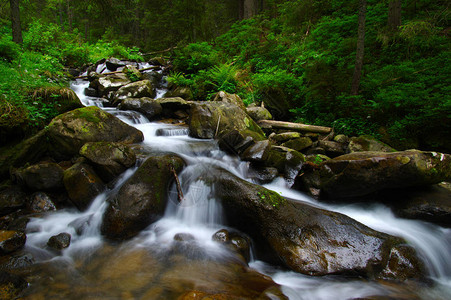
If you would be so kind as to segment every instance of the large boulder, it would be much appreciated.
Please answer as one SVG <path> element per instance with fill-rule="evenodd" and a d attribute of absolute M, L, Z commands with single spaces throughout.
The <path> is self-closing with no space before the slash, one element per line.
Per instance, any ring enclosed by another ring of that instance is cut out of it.
<path fill-rule="evenodd" d="M 258 125 L 240 108 L 236 105 L 220 101 L 216 101 L 214 102 L 201 102 L 193 103 L 191 109 L 189 123 L 190 135 L 193 137 L 205 139 L 218 138 L 233 130 L 237 130 L 245 136 L 250 136 L 256 140 L 256 141 L 264 139 L 264 134 Z"/>
<path fill-rule="evenodd" d="M 114 94 L 113 99 L 115 104 L 119 104 L 123 100 L 129 98 L 134 98 L 149 97 L 153 98 L 155 95 L 155 89 L 152 84 L 149 80 L 140 80 L 142 81 L 133 82 L 120 87 Z"/>
<path fill-rule="evenodd" d="M 57 159 L 66 159 L 78 154 L 79 150 L 85 143 L 90 142 L 104 141 L 110 142 L 137 143 L 143 141 L 143 136 L 142 132 L 126 124 L 110 114 L 97 107 L 85 107 L 68 112 L 53 119 L 47 128 L 47 134 L 51 155 Z"/>
<path fill-rule="evenodd" d="M 63 187 L 63 170 L 58 164 L 51 162 L 43 162 L 23 168 L 18 169 L 14 171 L 13 175 L 17 181 L 25 185 L 32 190 L 38 191 L 42 190 L 46 191 L 59 189 Z"/>
<path fill-rule="evenodd" d="M 118 106 L 118 109 L 123 110 L 131 110 L 139 112 L 146 116 L 150 120 L 154 118 L 162 113 L 163 109 L 160 103 L 153 99 L 146 97 L 141 98 L 131 98 L 122 100 Z"/>
<path fill-rule="evenodd" d="M 69 197 L 71 201 L 78 209 L 82 211 L 86 209 L 91 203 L 94 198 L 102 192 L 104 191 L 105 187 L 104 183 L 89 165 L 82 162 L 80 162 L 75 164 L 71 167 L 64 171 L 64 175 L 63 182 Z"/>
<path fill-rule="evenodd" d="M 409 150 L 409 151 L 385 153 L 386 152 L 358 152 L 340 156 L 322 163 L 316 168 L 305 168 L 304 174 L 301 178 L 307 189 L 311 190 L 318 189 L 322 197 L 335 198 L 340 198 L 355 197 L 367 195 L 380 190 L 430 185 L 451 179 L 451 155 L 433 152 L 424 152 L 416 150 Z"/>
<path fill-rule="evenodd" d="M 80 155 L 81 155 L 88 159 L 102 179 L 106 182 L 113 180 L 127 169 L 133 166 L 136 161 L 136 156 L 133 150 L 128 146 L 122 143 L 108 142 L 92 142 L 90 143 L 86 143 L 80 150 Z"/>
<path fill-rule="evenodd" d="M 141 230 L 157 220 L 163 213 L 167 203 L 168 197 L 168 189 L 174 178 L 174 172 L 180 172 L 184 165 L 184 162 L 179 156 L 169 155 L 156 156 L 148 158 L 138 169 L 132 177 L 126 181 L 117 193 L 108 199 L 109 204 L 105 212 L 101 228 L 102 234 L 111 239 L 126 239 L 134 236 Z"/>
<path fill-rule="evenodd" d="M 373 230 L 362 224 L 342 214 L 313 207 L 304 203 L 287 199 L 274 192 L 257 185 L 247 182 L 224 170 L 218 168 L 214 171 L 210 170 L 201 176 L 206 180 L 214 183 L 215 196 L 221 200 L 229 224 L 250 235 L 260 247 L 256 249 L 264 249 L 294 271 L 310 275 L 345 274 L 370 278 L 399 279 L 419 279 L 424 277 L 424 266 L 417 258 L 412 248 L 405 245 L 402 239 Z"/>
<path fill-rule="evenodd" d="M 112 93 L 118 90 L 119 88 L 128 84 L 132 81 L 123 73 L 119 73 L 107 76 L 103 76 L 95 79 L 90 83 L 89 87 L 97 90 L 99 96 L 106 96 L 107 98 L 111 98 Z"/>

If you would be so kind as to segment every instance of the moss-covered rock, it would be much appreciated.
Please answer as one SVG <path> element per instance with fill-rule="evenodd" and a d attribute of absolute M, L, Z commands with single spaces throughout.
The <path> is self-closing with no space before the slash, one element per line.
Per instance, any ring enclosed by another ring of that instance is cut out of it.
<path fill-rule="evenodd" d="M 286 142 L 282 144 L 282 146 L 293 149 L 294 150 L 299 151 L 299 152 L 311 146 L 312 146 L 313 142 L 312 141 L 309 137 L 298 137 L 300 138 L 291 139 Z"/>
<path fill-rule="evenodd" d="M 301 137 L 301 134 L 298 132 L 284 132 L 282 133 L 278 133 L 280 134 L 273 133 L 269 135 L 269 139 L 277 143 L 282 143 L 292 139 L 296 139 Z"/>
<path fill-rule="evenodd" d="M 285 179 L 292 183 L 302 167 L 305 160 L 304 155 L 299 152 L 289 148 L 281 146 L 271 146 L 271 149 L 265 163 L 266 166 L 275 168 L 282 174 L 284 174 Z"/>
<path fill-rule="evenodd" d="M 451 155 L 434 152 L 424 152 L 416 150 L 410 150 L 402 152 L 356 152 L 351 154 L 343 155 L 321 163 L 317 169 L 313 169 L 305 170 L 305 174 L 301 177 L 307 187 L 319 189 L 322 196 L 330 198 L 339 198 L 356 197 L 370 194 L 377 191 L 387 189 L 393 189 L 428 185 L 450 180 L 451 178 Z"/>
<path fill-rule="evenodd" d="M 80 155 L 81 155 L 88 159 L 96 171 L 105 182 L 111 181 L 127 169 L 134 165 L 136 161 L 136 156 L 133 150 L 128 146 L 122 143 L 108 142 L 92 142 L 90 143 L 86 143 L 80 150 Z"/>
<path fill-rule="evenodd" d="M 233 104 L 237 106 L 243 110 L 244 111 L 246 111 L 246 108 L 242 100 L 238 95 L 234 94 L 230 94 L 226 92 L 222 91 L 220 91 L 213 97 L 213 101 L 220 101 L 226 103 Z"/>
<path fill-rule="evenodd" d="M 247 114 L 255 121 L 257 122 L 263 120 L 272 120 L 273 118 L 271 114 L 266 108 L 258 106 L 255 106 L 251 107 L 247 107 L 246 110 Z"/>
<path fill-rule="evenodd" d="M 136 111 L 141 113 L 151 120 L 161 114 L 163 110 L 162 106 L 156 100 L 146 97 L 141 98 L 131 98 L 122 100 L 118 106 L 118 109 L 123 110 L 131 110 Z"/>
<path fill-rule="evenodd" d="M 375 278 L 380 278 L 419 279 L 424 278 L 424 266 L 417 258 L 412 248 L 405 246 L 402 239 L 379 232 L 373 230 L 344 215 L 316 208 L 303 203 L 286 199 L 275 192 L 266 189 L 260 186 L 249 183 L 224 170 L 209 170 L 203 177 L 214 185 L 215 196 L 220 199 L 225 211 L 229 224 L 250 235 L 257 243 L 256 249 L 264 249 L 291 269 L 297 272 L 310 275 L 345 274 Z"/>
<path fill-rule="evenodd" d="M 356 137 L 352 137 L 350 140 L 349 145 L 348 147 L 350 152 L 372 151 L 385 152 L 396 152 L 396 150 L 388 145 L 378 140 L 371 136 L 367 135 L 363 135 L 363 136 Z"/>
<path fill-rule="evenodd" d="M 182 98 L 186 100 L 192 100 L 194 99 L 193 94 L 190 88 L 186 87 L 177 87 L 173 86 L 175 87 L 171 87 L 171 89 L 165 93 L 164 98 L 178 97 Z"/>
<path fill-rule="evenodd" d="M 90 166 L 85 163 L 80 162 L 75 164 L 71 167 L 65 170 L 63 179 L 64 185 L 71 201 L 78 209 L 82 211 L 86 209 L 91 203 L 94 198 L 105 190 L 105 186 L 103 182 L 94 171 Z"/>
<path fill-rule="evenodd" d="M 264 134 L 258 125 L 239 107 L 233 104 L 218 101 L 216 102 L 201 102 L 193 103 L 191 109 L 189 122 L 190 134 L 193 137 L 205 139 L 218 138 L 230 131 L 235 130 L 239 131 L 243 136 L 251 136 L 256 141 L 264 139 Z"/>
<path fill-rule="evenodd" d="M 126 239 L 134 236 L 141 230 L 157 220 L 163 213 L 167 203 L 169 185 L 173 182 L 174 178 L 173 171 L 180 172 L 184 166 L 184 162 L 180 157 L 173 155 L 162 155 L 148 158 L 138 169 L 132 177 L 126 181 L 117 193 L 108 199 L 109 204 L 105 212 L 101 228 L 102 234 L 111 239 Z"/>
<path fill-rule="evenodd" d="M 136 143 L 143 141 L 143 136 L 142 132 L 128 125 L 111 115 L 96 107 L 85 107 L 68 112 L 53 119 L 46 131 L 51 155 L 57 159 L 66 159 L 78 154 L 79 150 L 85 143 L 90 142 L 104 141 L 109 142 Z"/>

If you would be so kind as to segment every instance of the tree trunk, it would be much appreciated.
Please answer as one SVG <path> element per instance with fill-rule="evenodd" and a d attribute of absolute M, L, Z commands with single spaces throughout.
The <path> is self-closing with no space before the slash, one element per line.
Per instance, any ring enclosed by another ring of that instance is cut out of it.
<path fill-rule="evenodd" d="M 390 30 L 390 31 L 394 32 L 398 30 L 398 28 L 401 24 L 401 15 L 402 7 L 401 0 L 390 0 L 388 6 L 388 26 Z"/>
<path fill-rule="evenodd" d="M 257 122 L 258 124 L 261 128 L 270 129 L 281 129 L 295 131 L 315 133 L 326 134 L 330 133 L 332 130 L 332 128 L 328 127 L 319 126 L 303 124 L 299 123 L 295 123 L 280 121 L 266 120 L 262 120 Z"/>
<path fill-rule="evenodd" d="M 73 12 L 72 8 L 70 4 L 70 0 L 67 0 L 66 2 L 67 10 L 68 26 L 69 32 L 72 32 L 73 28 Z"/>
<path fill-rule="evenodd" d="M 258 0 L 240 0 L 239 12 L 241 20 L 250 18 L 254 16 L 258 13 L 258 9 L 259 5 Z"/>
<path fill-rule="evenodd" d="M 14 42 L 19 44 L 23 43 L 21 27 L 20 14 L 19 4 L 19 0 L 10 0 L 11 17 L 12 25 L 12 32 L 13 40 Z"/>
<path fill-rule="evenodd" d="M 360 82 L 362 74 L 363 61 L 364 57 L 364 51 L 365 29 L 366 9 L 367 1 L 365 0 L 360 0 L 359 5 L 358 29 L 358 37 L 356 51 L 356 55 L 355 66 L 351 88 L 351 95 L 358 95 Z"/>

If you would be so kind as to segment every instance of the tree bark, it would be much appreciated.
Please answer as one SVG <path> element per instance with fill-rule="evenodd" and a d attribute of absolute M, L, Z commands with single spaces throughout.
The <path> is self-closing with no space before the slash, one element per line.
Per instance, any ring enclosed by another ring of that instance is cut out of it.
<path fill-rule="evenodd" d="M 360 0 L 359 5 L 358 28 L 358 37 L 356 51 L 356 55 L 355 66 L 351 88 L 351 95 L 358 95 L 359 91 L 359 87 L 362 74 L 363 63 L 364 55 L 365 28 L 366 12 L 367 0 Z"/>
<path fill-rule="evenodd" d="M 12 27 L 12 32 L 13 40 L 14 42 L 19 44 L 23 43 L 21 27 L 20 14 L 19 4 L 19 0 L 10 0 L 11 17 Z"/>
<path fill-rule="evenodd" d="M 299 123 L 295 123 L 280 121 L 266 120 L 262 120 L 256 123 L 262 128 L 269 129 L 285 129 L 295 131 L 315 133 L 326 134 L 330 133 L 332 130 L 332 128 L 328 127 L 319 126 L 303 124 Z"/>
<path fill-rule="evenodd" d="M 389 0 L 388 9 L 388 21 L 387 19 L 389 29 L 393 32 L 397 31 L 399 27 L 401 24 L 401 17 L 402 5 L 401 0 Z"/>

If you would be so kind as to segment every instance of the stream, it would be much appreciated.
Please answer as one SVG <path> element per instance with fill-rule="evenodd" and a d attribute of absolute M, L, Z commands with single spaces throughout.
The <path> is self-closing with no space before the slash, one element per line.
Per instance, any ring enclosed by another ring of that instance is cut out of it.
<path fill-rule="evenodd" d="M 120 111 L 113 108 L 103 109 L 143 132 L 145 140 L 139 145 L 141 153 L 175 153 L 184 159 L 187 165 L 179 177 L 185 200 L 179 204 L 175 185 L 168 190 L 169 199 L 164 216 L 132 239 L 118 244 L 104 240 L 100 233 L 100 226 L 108 197 L 116 192 L 127 179 L 136 171 L 137 167 L 132 168 L 123 173 L 111 188 L 95 198 L 89 208 L 83 212 L 72 209 L 64 209 L 31 219 L 28 224 L 26 250 L 31 253 L 37 262 L 25 299 L 176 299 L 186 291 L 195 290 L 242 290 L 246 296 L 246 285 L 240 281 L 242 269 L 231 251 L 217 242 L 212 241 L 212 235 L 220 229 L 228 228 L 220 203 L 211 197 L 210 188 L 197 178 L 199 173 L 215 166 L 219 166 L 248 181 L 249 164 L 221 151 L 214 140 L 200 140 L 189 137 L 187 128 L 183 126 L 149 121 L 140 113 L 129 111 Z M 325 209 L 342 213 L 376 230 L 403 237 L 414 247 L 427 266 L 433 285 L 419 287 L 413 284 L 383 282 L 339 276 L 314 277 L 300 274 L 268 264 L 255 258 L 251 250 L 251 268 L 270 277 L 281 286 L 283 293 L 291 299 L 352 299 L 379 296 L 385 296 L 400 299 L 449 299 L 451 292 L 451 230 L 421 221 L 401 219 L 393 215 L 390 209 L 380 204 L 370 204 L 334 205 L 321 203 L 299 192 L 290 189 L 282 177 L 264 186 L 292 199 Z M 71 245 L 59 253 L 45 246 L 49 238 L 62 232 L 66 232 L 72 235 Z M 95 105 L 102 107 L 101 100 L 83 95 L 88 82 L 79 79 L 70 85 L 85 106 Z M 194 237 L 195 243 L 182 243 L 174 248 L 174 235 L 188 233 Z M 164 95 L 164 88 L 157 91 L 157 97 Z M 143 64 L 140 68 L 149 67 Z"/>

